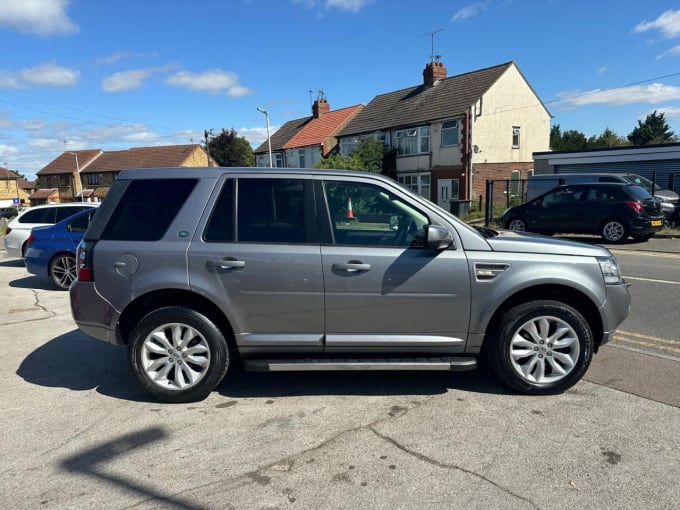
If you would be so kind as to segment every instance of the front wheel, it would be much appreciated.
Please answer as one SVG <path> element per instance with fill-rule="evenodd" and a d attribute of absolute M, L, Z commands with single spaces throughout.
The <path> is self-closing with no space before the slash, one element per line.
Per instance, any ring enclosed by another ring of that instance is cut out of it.
<path fill-rule="evenodd" d="M 221 331 L 209 318 L 194 310 L 178 306 L 158 309 L 146 315 L 133 330 L 128 348 L 128 360 L 131 371 L 141 386 L 159 400 L 172 403 L 193 402 L 205 399 L 223 378 L 229 366 L 229 354 L 225 338 Z"/>
<path fill-rule="evenodd" d="M 513 307 L 501 316 L 498 328 L 487 338 L 487 352 L 492 369 L 504 383 L 518 391 L 528 394 L 554 394 L 563 392 L 578 382 L 585 373 L 591 361 L 594 343 L 592 333 L 588 323 L 578 311 L 567 304 L 555 301 L 542 300 L 529 302 Z"/>

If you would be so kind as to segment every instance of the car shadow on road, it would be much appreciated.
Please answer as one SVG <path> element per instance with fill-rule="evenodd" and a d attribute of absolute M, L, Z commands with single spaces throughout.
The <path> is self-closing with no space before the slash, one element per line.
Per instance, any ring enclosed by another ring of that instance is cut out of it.
<path fill-rule="evenodd" d="M 315 395 L 377 396 L 402 395 L 427 395 L 442 394 L 453 389 L 478 393 L 511 394 L 484 365 L 470 372 L 311 372 L 263 373 L 247 372 L 237 366 L 232 366 L 227 376 L 216 389 L 219 394 L 232 398 L 275 397 Z M 95 389 L 98 393 L 118 399 L 142 402 L 155 402 L 152 398 L 139 387 L 128 370 L 125 348 L 115 346 L 90 338 L 79 330 L 73 330 L 46 342 L 27 356 L 18 367 L 17 374 L 29 383 L 49 387 L 67 388 L 76 391 L 86 391 Z"/>
<path fill-rule="evenodd" d="M 238 398 L 333 395 L 352 396 L 427 395 L 443 394 L 450 390 L 459 390 L 480 393 L 503 394 L 513 394 L 500 383 L 486 366 L 480 366 L 476 370 L 464 372 L 389 372 L 352 371 L 344 372 L 286 372 L 268 373 L 246 372 L 240 368 L 229 372 L 217 389 L 220 394 L 227 397 Z"/>
<path fill-rule="evenodd" d="M 147 402 L 153 401 L 135 383 L 127 369 L 126 350 L 91 338 L 76 329 L 48 341 L 32 352 L 22 361 L 16 373 L 29 383 L 41 386 L 65 388 L 77 391 L 86 391 L 94 389 L 101 394 L 120 399 Z"/>
<path fill-rule="evenodd" d="M 28 275 L 28 276 L 16 279 L 9 282 L 8 286 L 12 288 L 28 289 L 41 290 L 50 290 L 59 291 L 49 280 L 45 279 L 32 275 Z"/>
<path fill-rule="evenodd" d="M 24 263 L 23 259 L 7 259 L 9 260 L 4 260 L 0 261 L 0 267 L 24 267 Z"/>

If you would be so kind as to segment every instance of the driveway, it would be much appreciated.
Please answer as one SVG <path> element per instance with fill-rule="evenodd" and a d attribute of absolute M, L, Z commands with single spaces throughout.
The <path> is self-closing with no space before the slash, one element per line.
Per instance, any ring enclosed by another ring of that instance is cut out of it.
<path fill-rule="evenodd" d="M 126 370 L 124 350 L 93 340 L 77 330 L 70 316 L 67 293 L 51 290 L 26 272 L 20 261 L 5 258 L 0 250 L 0 278 L 4 286 L 0 296 L 0 338 L 3 353 L 0 425 L 2 429 L 0 483 L 5 508 L 315 508 L 435 508 L 553 508 L 680 508 L 680 492 L 675 489 L 680 475 L 680 409 L 585 380 L 560 396 L 532 397 L 510 394 L 484 369 L 466 373 L 266 374 L 232 373 L 204 402 L 171 406 L 147 400 Z"/>

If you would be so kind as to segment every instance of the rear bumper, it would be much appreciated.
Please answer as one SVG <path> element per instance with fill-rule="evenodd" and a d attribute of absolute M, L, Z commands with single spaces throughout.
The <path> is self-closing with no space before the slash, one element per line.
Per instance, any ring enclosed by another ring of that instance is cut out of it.
<path fill-rule="evenodd" d="M 123 345 L 122 341 L 117 334 L 117 324 L 120 313 L 105 299 L 97 291 L 94 283 L 75 280 L 69 290 L 72 317 L 80 329 L 90 336 L 114 345 Z"/>
<path fill-rule="evenodd" d="M 663 216 L 647 218 L 639 218 L 631 224 L 630 234 L 646 234 L 655 233 L 660 231 L 664 228 L 665 220 Z M 651 224 L 654 222 L 658 223 L 655 225 Z"/>

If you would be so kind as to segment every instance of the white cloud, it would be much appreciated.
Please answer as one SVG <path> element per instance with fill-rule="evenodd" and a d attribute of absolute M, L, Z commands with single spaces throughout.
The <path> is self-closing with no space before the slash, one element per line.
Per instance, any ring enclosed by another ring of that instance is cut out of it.
<path fill-rule="evenodd" d="M 20 70 L 18 74 L 21 80 L 26 84 L 35 85 L 57 87 L 69 87 L 75 85 L 80 75 L 79 71 L 64 67 L 58 66 L 52 62 L 39 65 L 35 67 Z"/>
<path fill-rule="evenodd" d="M 663 113 L 666 119 L 675 118 L 680 118 L 680 106 L 670 106 L 668 107 L 661 107 L 654 109 L 659 113 Z M 652 114 L 651 110 L 648 114 Z M 646 118 L 647 114 L 643 117 Z"/>
<path fill-rule="evenodd" d="M 475 16 L 479 14 L 483 11 L 487 9 L 489 2 L 488 1 L 480 2 L 468 5 L 462 8 L 453 15 L 452 20 L 453 22 L 462 21 L 471 17 Z"/>
<path fill-rule="evenodd" d="M 0 0 L 0 26 L 12 28 L 22 32 L 26 32 L 44 36 L 59 34 L 77 33 L 80 28 L 66 15 L 66 9 L 69 4 L 69 0 Z"/>
<path fill-rule="evenodd" d="M 676 56 L 680 56 L 680 45 L 678 45 L 672 48 L 671 48 L 660 55 L 656 57 L 656 60 L 660 60 L 665 57 L 672 56 L 670 57 Z"/>
<path fill-rule="evenodd" d="M 670 39 L 680 36 L 680 10 L 668 10 L 653 21 L 644 21 L 638 24 L 634 29 L 634 31 L 639 33 L 657 29 L 665 38 Z"/>
<path fill-rule="evenodd" d="M 358 12 L 368 5 L 372 4 L 375 0 L 291 0 L 293 4 L 302 4 L 308 9 L 325 8 L 326 10 L 337 9 L 341 11 Z"/>
<path fill-rule="evenodd" d="M 336 8 L 343 11 L 358 12 L 366 6 L 373 2 L 371 0 L 326 0 L 326 5 L 327 9 Z"/>
<path fill-rule="evenodd" d="M 194 73 L 187 71 L 181 71 L 173 74 L 166 79 L 165 83 L 169 85 L 184 88 L 195 91 L 208 92 L 212 94 L 218 94 L 223 92 L 230 96 L 236 97 L 251 94 L 252 90 L 239 84 L 237 74 L 230 72 L 226 72 L 220 69 L 214 69 L 198 73 Z"/>
<path fill-rule="evenodd" d="M 598 74 L 603 74 L 607 72 L 608 70 L 606 66 L 601 66 L 597 71 Z"/>
<path fill-rule="evenodd" d="M 31 131 L 35 131 L 42 130 L 48 127 L 48 122 L 43 119 L 28 119 L 24 120 L 20 123 L 20 127 L 25 130 Z"/>
<path fill-rule="evenodd" d="M 0 159 L 3 165 L 6 163 L 5 159 L 11 159 L 19 153 L 19 148 L 11 145 L 4 144 L 0 144 Z"/>
<path fill-rule="evenodd" d="M 107 77 L 102 80 L 102 90 L 106 92 L 118 92 L 128 90 L 136 89 L 141 87 L 145 79 L 152 75 L 156 71 L 152 68 L 145 69 L 141 69 L 124 71 L 115 73 Z"/>
<path fill-rule="evenodd" d="M 97 60 L 96 64 L 112 64 L 119 61 L 126 59 L 137 58 L 137 59 L 144 58 L 153 58 L 158 57 L 158 53 L 154 51 L 147 53 L 136 52 L 126 51 L 117 51 L 112 54 L 101 58 Z"/>
<path fill-rule="evenodd" d="M 560 108 L 573 108 L 588 105 L 597 104 L 620 105 L 639 103 L 644 103 L 655 104 L 666 101 L 673 100 L 680 100 L 680 87 L 670 86 L 658 83 L 643 85 L 637 85 L 606 90 L 597 89 L 585 92 L 577 91 L 561 92 L 556 95 L 560 98 L 557 102 Z"/>

